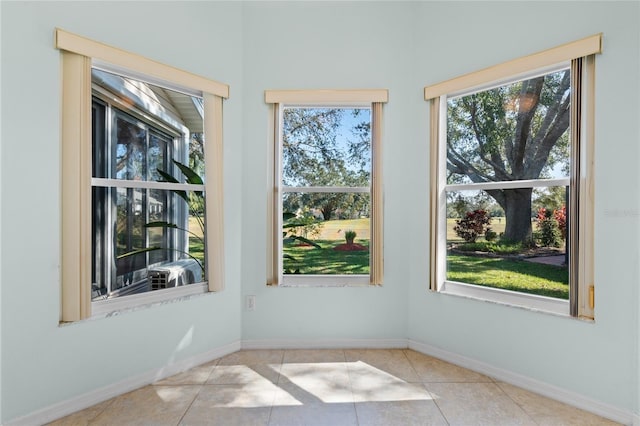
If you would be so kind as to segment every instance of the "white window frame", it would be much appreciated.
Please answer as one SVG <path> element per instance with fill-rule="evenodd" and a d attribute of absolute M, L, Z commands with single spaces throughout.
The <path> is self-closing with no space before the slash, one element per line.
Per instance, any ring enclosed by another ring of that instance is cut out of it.
<path fill-rule="evenodd" d="M 274 286 L 309 286 L 332 287 L 382 285 L 383 277 L 383 207 L 381 142 L 382 136 L 382 104 L 388 102 L 388 91 L 384 89 L 367 89 L 363 90 L 265 90 L 265 102 L 271 106 L 269 156 L 268 197 L 268 215 L 267 284 Z M 292 275 L 283 273 L 282 220 L 282 193 L 287 192 L 358 192 L 371 194 L 370 229 L 370 273 L 366 275 Z M 284 107 L 357 108 L 371 108 L 371 179 L 369 187 L 290 187 L 284 188 L 282 184 L 281 157 L 282 121 Z"/>
<path fill-rule="evenodd" d="M 517 59 L 433 85 L 424 88 L 425 100 L 430 101 L 431 150 L 430 173 L 431 186 L 430 193 L 430 289 L 439 292 L 564 315 L 594 319 L 593 238 L 593 160 L 595 55 L 602 51 L 602 35 L 598 34 L 583 39 Z M 563 186 L 572 186 L 568 209 L 571 219 L 568 245 L 572 254 L 569 267 L 570 282 L 569 301 L 446 280 L 446 192 L 453 190 L 476 190 L 503 188 Z M 581 91 L 572 90 L 571 143 L 572 176 L 568 179 L 557 179 L 452 185 L 446 185 L 446 119 L 448 98 L 478 92 L 512 82 L 551 72 L 571 63 L 571 86 Z"/>
<path fill-rule="evenodd" d="M 189 295 L 224 290 L 224 261 L 222 155 L 222 100 L 229 97 L 229 86 L 83 37 L 60 29 L 55 29 L 55 47 L 61 51 L 62 70 L 61 189 L 62 193 L 61 272 L 61 322 L 73 322 L 124 309 L 181 298 Z M 205 180 L 206 196 L 205 204 L 207 281 L 201 285 L 191 285 L 91 303 L 91 188 L 92 184 L 91 103 L 91 67 L 104 68 L 146 82 L 201 97 L 204 102 L 205 162 L 206 176 Z"/>

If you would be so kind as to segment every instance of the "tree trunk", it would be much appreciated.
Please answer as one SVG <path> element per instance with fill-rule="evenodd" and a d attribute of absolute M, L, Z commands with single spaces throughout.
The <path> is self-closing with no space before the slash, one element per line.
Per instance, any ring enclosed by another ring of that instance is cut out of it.
<path fill-rule="evenodd" d="M 337 208 L 335 204 L 331 201 L 327 201 L 321 208 L 320 210 L 323 216 L 323 220 L 325 221 L 329 221 L 330 220 L 333 213 L 336 209 Z"/>
<path fill-rule="evenodd" d="M 531 214 L 531 206 L 532 188 L 524 188 L 522 189 L 515 189 L 503 190 L 504 200 L 503 208 L 506 216 L 506 225 L 504 239 L 515 242 L 526 242 L 530 240 L 532 235 Z"/>

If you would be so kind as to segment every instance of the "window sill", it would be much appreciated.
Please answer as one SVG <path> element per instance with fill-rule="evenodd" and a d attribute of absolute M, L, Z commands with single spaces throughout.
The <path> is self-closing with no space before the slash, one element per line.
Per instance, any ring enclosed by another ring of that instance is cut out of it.
<path fill-rule="evenodd" d="M 370 279 L 369 275 L 284 275 L 281 281 L 280 287 L 366 287 L 370 286 Z"/>
<path fill-rule="evenodd" d="M 506 290 L 448 281 L 445 281 L 440 290 L 441 293 L 464 297 L 472 299 L 495 303 L 503 305 L 527 309 L 532 311 L 543 312 L 565 317 L 569 317 L 569 302 L 566 300 Z"/>
<path fill-rule="evenodd" d="M 208 282 L 191 284 L 174 288 L 156 290 L 144 293 L 106 300 L 100 300 L 92 302 L 91 306 L 92 310 L 92 315 L 90 319 L 96 319 L 119 315 L 120 314 L 146 308 L 157 305 L 171 303 L 189 299 L 193 296 L 201 295 L 208 292 Z"/>

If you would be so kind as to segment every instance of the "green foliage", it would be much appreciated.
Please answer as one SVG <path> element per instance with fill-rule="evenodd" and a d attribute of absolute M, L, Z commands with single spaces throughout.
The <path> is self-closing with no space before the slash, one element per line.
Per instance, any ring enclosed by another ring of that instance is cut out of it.
<path fill-rule="evenodd" d="M 554 211 L 542 208 L 538 211 L 537 232 L 534 232 L 534 240 L 540 245 L 544 247 L 561 247 L 563 239 L 561 230 L 558 225 L 558 222 L 554 216 Z"/>
<path fill-rule="evenodd" d="M 491 229 L 488 226 L 492 220 L 486 211 L 478 209 L 476 210 L 467 212 L 463 218 L 456 221 L 456 225 L 454 230 L 458 236 L 467 242 L 475 242 L 478 237 L 486 232 L 487 229 Z"/>
<path fill-rule="evenodd" d="M 283 181 L 286 185 L 301 186 L 369 186 L 370 180 L 371 144 L 370 119 L 366 110 L 344 108 L 285 108 L 283 114 L 282 150 L 283 172 Z M 297 211 L 301 209 L 313 209 L 326 220 L 337 218 L 356 218 L 369 214 L 369 197 L 354 193 L 290 193 L 283 199 L 283 210 L 288 211 Z M 346 133 L 342 132 L 350 125 Z"/>
<path fill-rule="evenodd" d="M 318 232 L 317 223 L 312 217 L 298 217 L 294 214 L 289 212 L 283 212 L 283 246 L 290 246 L 297 242 L 304 246 L 309 246 L 315 248 L 321 248 L 319 244 L 308 239 L 305 234 L 313 230 L 314 233 Z M 300 266 L 295 264 L 299 261 L 291 251 L 284 250 L 283 256 L 284 260 L 284 268 L 283 269 L 285 274 L 296 274 L 300 273 Z"/>
<path fill-rule="evenodd" d="M 447 183 L 506 181 L 533 179 L 548 177 L 557 169 L 567 172 L 570 164 L 568 127 L 570 110 L 570 71 L 563 70 L 530 79 L 451 99 L 447 102 Z M 500 205 L 508 219 L 525 224 L 530 216 L 530 200 L 524 200 L 519 191 L 493 189 L 485 191 Z M 531 228 L 525 229 L 507 224 L 505 231 L 507 238 L 518 239 L 527 238 L 531 233 Z"/>
<path fill-rule="evenodd" d="M 190 234 L 189 238 L 190 244 L 193 240 L 197 246 L 202 248 L 202 253 L 196 256 L 188 251 L 180 250 L 173 247 L 161 247 L 159 246 L 147 247 L 125 253 L 118 256 L 117 259 L 120 259 L 148 252 L 158 251 L 160 250 L 177 252 L 185 255 L 196 261 L 204 274 L 205 270 L 204 263 L 204 249 L 205 243 L 203 237 L 192 232 L 188 229 L 178 226 L 177 224 L 165 221 L 153 221 L 142 225 L 147 229 L 151 229 L 158 228 L 167 230 L 170 229 L 176 229 Z M 181 190 L 171 190 L 171 192 L 179 197 L 187 203 L 189 210 L 190 216 L 194 218 L 200 227 L 201 235 L 204 235 L 205 230 L 204 217 L 204 193 L 200 191 L 189 192 Z M 175 160 L 172 161 L 185 177 L 186 183 L 202 185 L 204 180 L 190 167 Z M 178 179 L 171 174 L 161 169 L 156 169 L 161 178 L 160 182 L 181 183 Z"/>
<path fill-rule="evenodd" d="M 462 251 L 473 251 L 493 253 L 502 255 L 511 254 L 517 254 L 523 251 L 524 248 L 522 243 L 520 242 L 513 243 L 500 241 L 496 242 L 480 242 L 472 242 L 461 244 L 456 246 L 456 249 Z"/>
<path fill-rule="evenodd" d="M 486 241 L 491 242 L 496 240 L 498 236 L 498 234 L 490 228 L 488 226 L 486 230 L 485 229 L 485 234 L 484 236 Z"/>
<path fill-rule="evenodd" d="M 346 242 L 349 243 L 353 243 L 357 234 L 354 230 L 346 230 L 344 234 Z"/>

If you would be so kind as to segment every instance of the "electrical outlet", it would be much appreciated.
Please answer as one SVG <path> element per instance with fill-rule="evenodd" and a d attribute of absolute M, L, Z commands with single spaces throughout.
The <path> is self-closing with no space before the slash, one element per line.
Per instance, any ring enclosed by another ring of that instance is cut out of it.
<path fill-rule="evenodd" d="M 254 295 L 249 295 L 247 296 L 246 297 L 246 306 L 247 310 L 251 311 L 255 310 L 256 304 L 256 296 Z"/>

